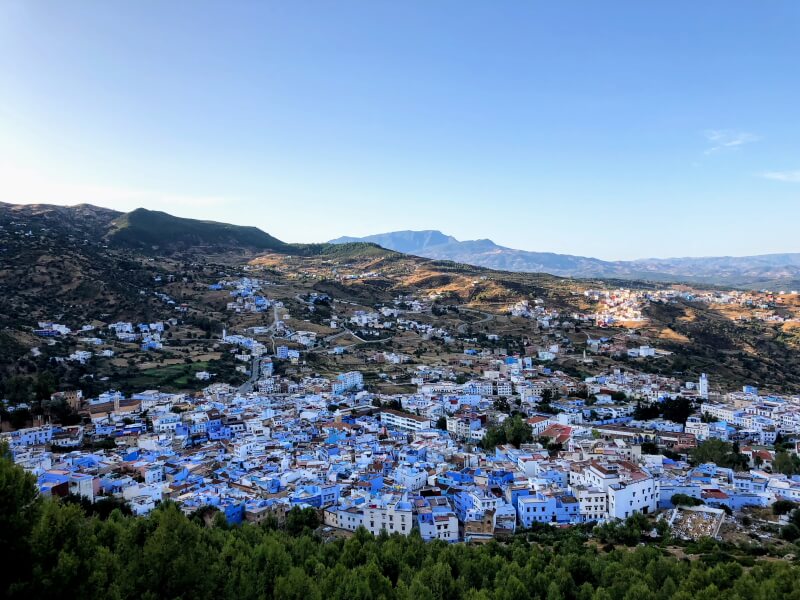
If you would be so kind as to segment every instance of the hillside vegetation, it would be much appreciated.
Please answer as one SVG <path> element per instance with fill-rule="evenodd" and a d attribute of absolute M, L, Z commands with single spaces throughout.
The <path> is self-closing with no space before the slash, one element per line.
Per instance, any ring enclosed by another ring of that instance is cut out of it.
<path fill-rule="evenodd" d="M 455 311 L 452 326 L 464 334 L 470 330 L 463 316 L 469 314 L 487 324 L 486 334 L 500 323 L 488 316 L 507 314 L 508 307 L 519 300 L 539 300 L 566 315 L 592 312 L 597 308 L 582 295 L 585 290 L 606 288 L 653 289 L 655 284 L 634 281 L 570 279 L 546 274 L 493 270 L 452 261 L 427 259 L 386 249 L 372 243 L 354 242 L 339 244 L 287 244 L 256 228 L 179 218 L 164 213 L 140 209 L 127 214 L 86 205 L 72 207 L 0 204 L 0 319 L 8 343 L 0 349 L 0 365 L 13 365 L 37 340 L 30 335 L 38 320 L 57 320 L 75 327 L 95 320 L 104 322 L 166 319 L 176 314 L 163 292 L 173 293 L 182 304 L 202 306 L 201 294 L 225 272 L 262 271 L 276 283 L 295 286 L 295 293 L 322 292 L 368 307 L 391 302 L 400 295 L 414 295 Z M 644 310 L 648 319 L 637 328 L 655 346 L 674 353 L 654 363 L 638 362 L 636 367 L 690 380 L 707 372 L 722 388 L 752 384 L 779 391 L 800 391 L 800 335 L 795 325 L 741 319 L 739 309 L 683 302 L 651 305 Z M 536 332 L 536 321 L 504 322 L 502 333 L 520 338 Z M 624 329 L 576 333 L 572 338 L 579 353 L 588 336 L 625 335 Z M 798 306 L 788 305 L 781 309 L 788 315 L 798 313 Z M 559 365 L 565 368 L 582 368 L 575 363 Z M 460 308 L 473 312 L 457 316 Z"/>
<path fill-rule="evenodd" d="M 233 225 L 229 224 L 176 217 L 163 212 L 144 209 L 140 208 L 116 218 L 110 225 L 110 230 L 105 237 L 112 246 L 137 249 L 146 252 L 173 252 L 192 249 L 211 248 L 215 252 L 225 249 L 232 249 L 285 251 L 289 250 L 290 246 L 255 227 Z"/>

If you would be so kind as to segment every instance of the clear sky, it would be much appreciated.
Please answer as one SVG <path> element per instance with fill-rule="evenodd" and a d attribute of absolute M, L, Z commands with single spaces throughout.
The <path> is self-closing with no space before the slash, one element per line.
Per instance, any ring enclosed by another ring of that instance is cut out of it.
<path fill-rule="evenodd" d="M 302 242 L 404 229 L 439 229 L 460 239 L 488 238 L 510 247 L 621 259 L 636 257 L 800 252 L 800 1 L 768 1 L 558 2 L 384 1 L 265 2 L 4 0 L 0 2 L 0 200 L 9 202 L 92 203 L 125 210 L 144 206 L 184 216 L 255 225 L 284 240 Z"/>

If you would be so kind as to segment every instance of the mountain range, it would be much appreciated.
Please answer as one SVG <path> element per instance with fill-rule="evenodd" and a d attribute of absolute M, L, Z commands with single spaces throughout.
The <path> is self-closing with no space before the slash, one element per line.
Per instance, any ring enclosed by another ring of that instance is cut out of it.
<path fill-rule="evenodd" d="M 50 205 L 19 205 L 0 203 L 0 225 L 17 221 L 62 233 L 65 241 L 88 240 L 121 250 L 130 250 L 145 254 L 171 255 L 177 253 L 213 254 L 228 253 L 253 255 L 265 252 L 279 252 L 291 255 L 340 254 L 339 245 L 358 243 L 361 252 L 369 252 L 367 244 L 406 254 L 504 271 L 527 273 L 544 273 L 563 277 L 641 280 L 656 282 L 681 282 L 756 289 L 800 289 L 800 253 L 792 253 L 737 257 L 655 258 L 626 261 L 606 261 L 595 258 L 547 252 L 526 251 L 501 246 L 488 239 L 462 241 L 436 230 L 400 231 L 362 237 L 341 237 L 324 244 L 294 244 L 283 242 L 258 228 L 177 217 L 164 212 L 140 209 L 125 213 L 89 205 L 66 207 Z"/>
<path fill-rule="evenodd" d="M 758 289 L 772 287 L 791 288 L 800 287 L 800 253 L 792 253 L 737 257 L 655 258 L 626 261 L 606 261 L 595 258 L 545 252 L 526 251 L 501 246 L 488 239 L 462 241 L 436 230 L 398 231 L 362 237 L 342 237 L 329 241 L 333 244 L 360 242 L 372 242 L 385 248 L 423 257 L 451 261 L 500 270 L 523 272 L 541 272 L 565 277 L 639 279 L 654 281 L 698 283 Z"/>
<path fill-rule="evenodd" d="M 186 318 L 197 325 L 224 324 L 227 294 L 216 298 L 207 286 L 227 273 L 243 276 L 253 268 L 267 274 L 287 296 L 279 299 L 292 304 L 301 293 L 322 293 L 366 308 L 390 303 L 399 296 L 437 299 L 435 318 L 465 334 L 482 323 L 495 323 L 488 329 L 502 333 L 523 329 L 530 323 L 520 318 L 512 322 L 503 309 L 522 299 L 539 298 L 550 308 L 568 314 L 593 312 L 595 304 L 581 292 L 609 286 L 645 289 L 654 287 L 656 282 L 619 280 L 620 266 L 595 259 L 540 253 L 536 271 L 573 269 L 580 274 L 599 268 L 602 278 L 572 279 L 508 268 L 514 263 L 492 263 L 502 271 L 471 265 L 475 254 L 438 254 L 434 257 L 456 258 L 459 262 L 419 257 L 425 251 L 444 248 L 483 248 L 501 255 L 510 253 L 488 241 L 460 242 L 439 232 L 404 232 L 393 239 L 337 240 L 337 244 L 295 244 L 284 242 L 256 228 L 176 217 L 162 212 L 140 209 L 127 213 L 91 206 L 14 205 L 0 203 L 0 366 L 0 374 L 33 368 L 30 349 L 42 343 L 32 332 L 39 322 L 53 320 L 69 324 L 122 321 L 150 322 L 175 316 L 174 301 L 185 303 Z M 800 390 L 796 349 L 800 335 L 792 323 L 740 322 L 726 304 L 726 311 L 686 300 L 668 304 L 653 303 L 646 307 L 640 333 L 674 355 L 664 372 L 707 373 L 737 386 L 759 380 Z M 704 268 L 715 268 L 711 259 L 697 259 Z M 520 261 L 532 253 L 511 251 Z M 572 363 L 562 368 L 582 368 L 580 364 Z M 774 258 L 780 266 L 788 259 Z M 406 251 L 386 249 L 378 243 Z"/>

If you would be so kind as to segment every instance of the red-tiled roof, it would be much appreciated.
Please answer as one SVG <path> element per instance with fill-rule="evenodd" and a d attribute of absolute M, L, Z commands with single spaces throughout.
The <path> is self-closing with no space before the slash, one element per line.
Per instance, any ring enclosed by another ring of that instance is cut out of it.
<path fill-rule="evenodd" d="M 730 498 L 727 494 L 718 489 L 706 489 L 708 490 L 703 490 L 702 495 L 705 498 L 724 500 Z"/>

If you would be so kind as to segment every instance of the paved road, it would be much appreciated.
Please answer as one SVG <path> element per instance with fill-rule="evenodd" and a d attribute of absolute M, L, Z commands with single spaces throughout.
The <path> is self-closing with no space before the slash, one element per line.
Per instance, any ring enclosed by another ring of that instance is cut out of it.
<path fill-rule="evenodd" d="M 474 322 L 469 324 L 467 323 L 462 324 L 457 327 L 457 333 L 466 333 L 469 325 L 475 325 L 484 323 L 495 319 L 497 315 L 474 309 L 469 309 L 461 307 L 459 310 L 464 312 L 468 312 L 478 314 L 484 317 L 483 319 Z"/>
<path fill-rule="evenodd" d="M 240 394 L 244 394 L 253 391 L 260 376 L 261 363 L 261 359 L 255 356 L 253 359 L 250 378 L 237 389 Z M 277 306 L 273 305 L 273 323 L 268 327 L 268 331 L 273 332 L 279 319 L 278 310 Z M 272 334 L 270 338 L 273 346 L 272 350 L 275 354 L 275 344 L 274 337 Z"/>
<path fill-rule="evenodd" d="M 370 344 L 371 343 L 379 343 L 394 339 L 395 335 L 384 338 L 372 340 L 369 340 L 362 338 L 349 329 L 345 328 L 343 331 L 327 336 L 322 340 L 325 342 L 329 342 L 338 338 L 349 334 L 350 335 L 357 340 L 362 343 Z"/>
<path fill-rule="evenodd" d="M 252 392 L 260 375 L 260 366 L 261 361 L 259 357 L 254 357 L 251 369 L 251 375 L 249 379 L 238 388 L 238 393 L 244 394 Z"/>

